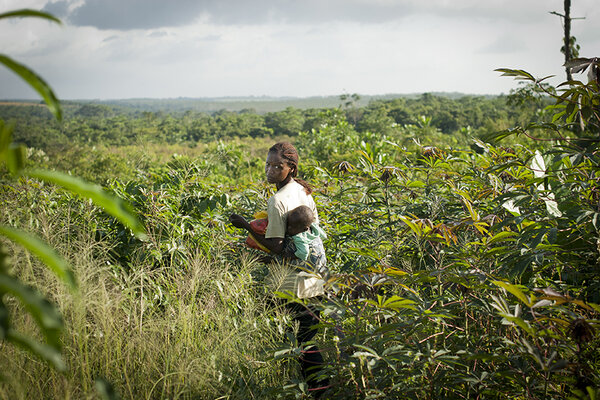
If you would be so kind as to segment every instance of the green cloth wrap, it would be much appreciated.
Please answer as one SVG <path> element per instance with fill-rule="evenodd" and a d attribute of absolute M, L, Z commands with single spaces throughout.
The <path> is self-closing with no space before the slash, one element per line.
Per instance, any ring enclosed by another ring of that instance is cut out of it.
<path fill-rule="evenodd" d="M 300 233 L 291 237 L 294 243 L 296 248 L 296 252 L 294 254 L 296 257 L 302 260 L 307 260 L 310 252 L 310 243 L 314 240 L 318 238 L 324 239 L 327 237 L 325 233 L 318 225 L 313 223 L 311 225 L 309 230 Z"/>

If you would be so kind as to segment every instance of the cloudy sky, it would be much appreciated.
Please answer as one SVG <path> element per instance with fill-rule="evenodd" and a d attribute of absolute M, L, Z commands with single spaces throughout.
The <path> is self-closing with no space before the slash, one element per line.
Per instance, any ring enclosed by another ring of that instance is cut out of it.
<path fill-rule="evenodd" d="M 350 93 L 369 94 L 441 92 L 460 92 L 474 94 L 506 94 L 517 83 L 492 70 L 503 67 L 524 69 L 537 76 L 556 75 L 564 79 L 563 56 L 561 52 L 562 22 L 551 11 L 563 12 L 563 0 L 0 0 L 0 12 L 24 8 L 43 10 L 61 18 L 63 26 L 38 19 L 0 20 L 0 52 L 31 67 L 48 81 L 60 99 L 94 99 L 250 96 L 293 96 L 302 97 Z M 584 57 L 600 56 L 600 8 L 595 0 L 572 0 L 572 17 L 585 17 L 573 22 L 572 34 L 576 37 Z M 0 99 L 38 97 L 11 72 L 0 66 Z"/>

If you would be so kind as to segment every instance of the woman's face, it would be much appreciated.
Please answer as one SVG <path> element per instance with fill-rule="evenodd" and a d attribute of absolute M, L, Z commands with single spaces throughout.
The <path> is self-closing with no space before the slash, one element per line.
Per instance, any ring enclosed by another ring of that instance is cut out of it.
<path fill-rule="evenodd" d="M 277 184 L 283 182 L 288 176 L 292 170 L 285 159 L 282 158 L 278 153 L 274 152 L 269 152 L 267 158 L 265 168 L 265 172 L 267 180 L 270 183 Z"/>

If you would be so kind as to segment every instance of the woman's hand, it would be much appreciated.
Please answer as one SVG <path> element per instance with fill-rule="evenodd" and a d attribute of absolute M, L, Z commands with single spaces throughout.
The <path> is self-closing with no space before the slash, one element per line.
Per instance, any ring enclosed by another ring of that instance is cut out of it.
<path fill-rule="evenodd" d="M 229 220 L 232 225 L 238 228 L 247 229 L 249 229 L 249 224 L 246 220 L 245 218 L 240 215 L 234 213 L 230 215 Z"/>
<path fill-rule="evenodd" d="M 245 229 L 253 235 L 254 239 L 272 252 L 276 254 L 280 254 L 283 249 L 283 238 L 265 238 L 264 234 L 259 234 L 253 231 L 248 221 L 243 217 L 235 213 L 230 215 L 229 220 L 234 227 Z"/>

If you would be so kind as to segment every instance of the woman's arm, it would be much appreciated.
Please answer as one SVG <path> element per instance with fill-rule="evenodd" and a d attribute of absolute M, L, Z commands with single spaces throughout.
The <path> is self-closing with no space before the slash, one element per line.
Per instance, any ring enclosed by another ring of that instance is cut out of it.
<path fill-rule="evenodd" d="M 265 236 L 257 233 L 253 231 L 248 221 L 243 217 L 237 214 L 231 214 L 229 218 L 230 222 L 236 227 L 244 229 L 251 233 L 255 240 L 275 254 L 280 254 L 283 250 L 283 238 L 265 238 Z"/>

